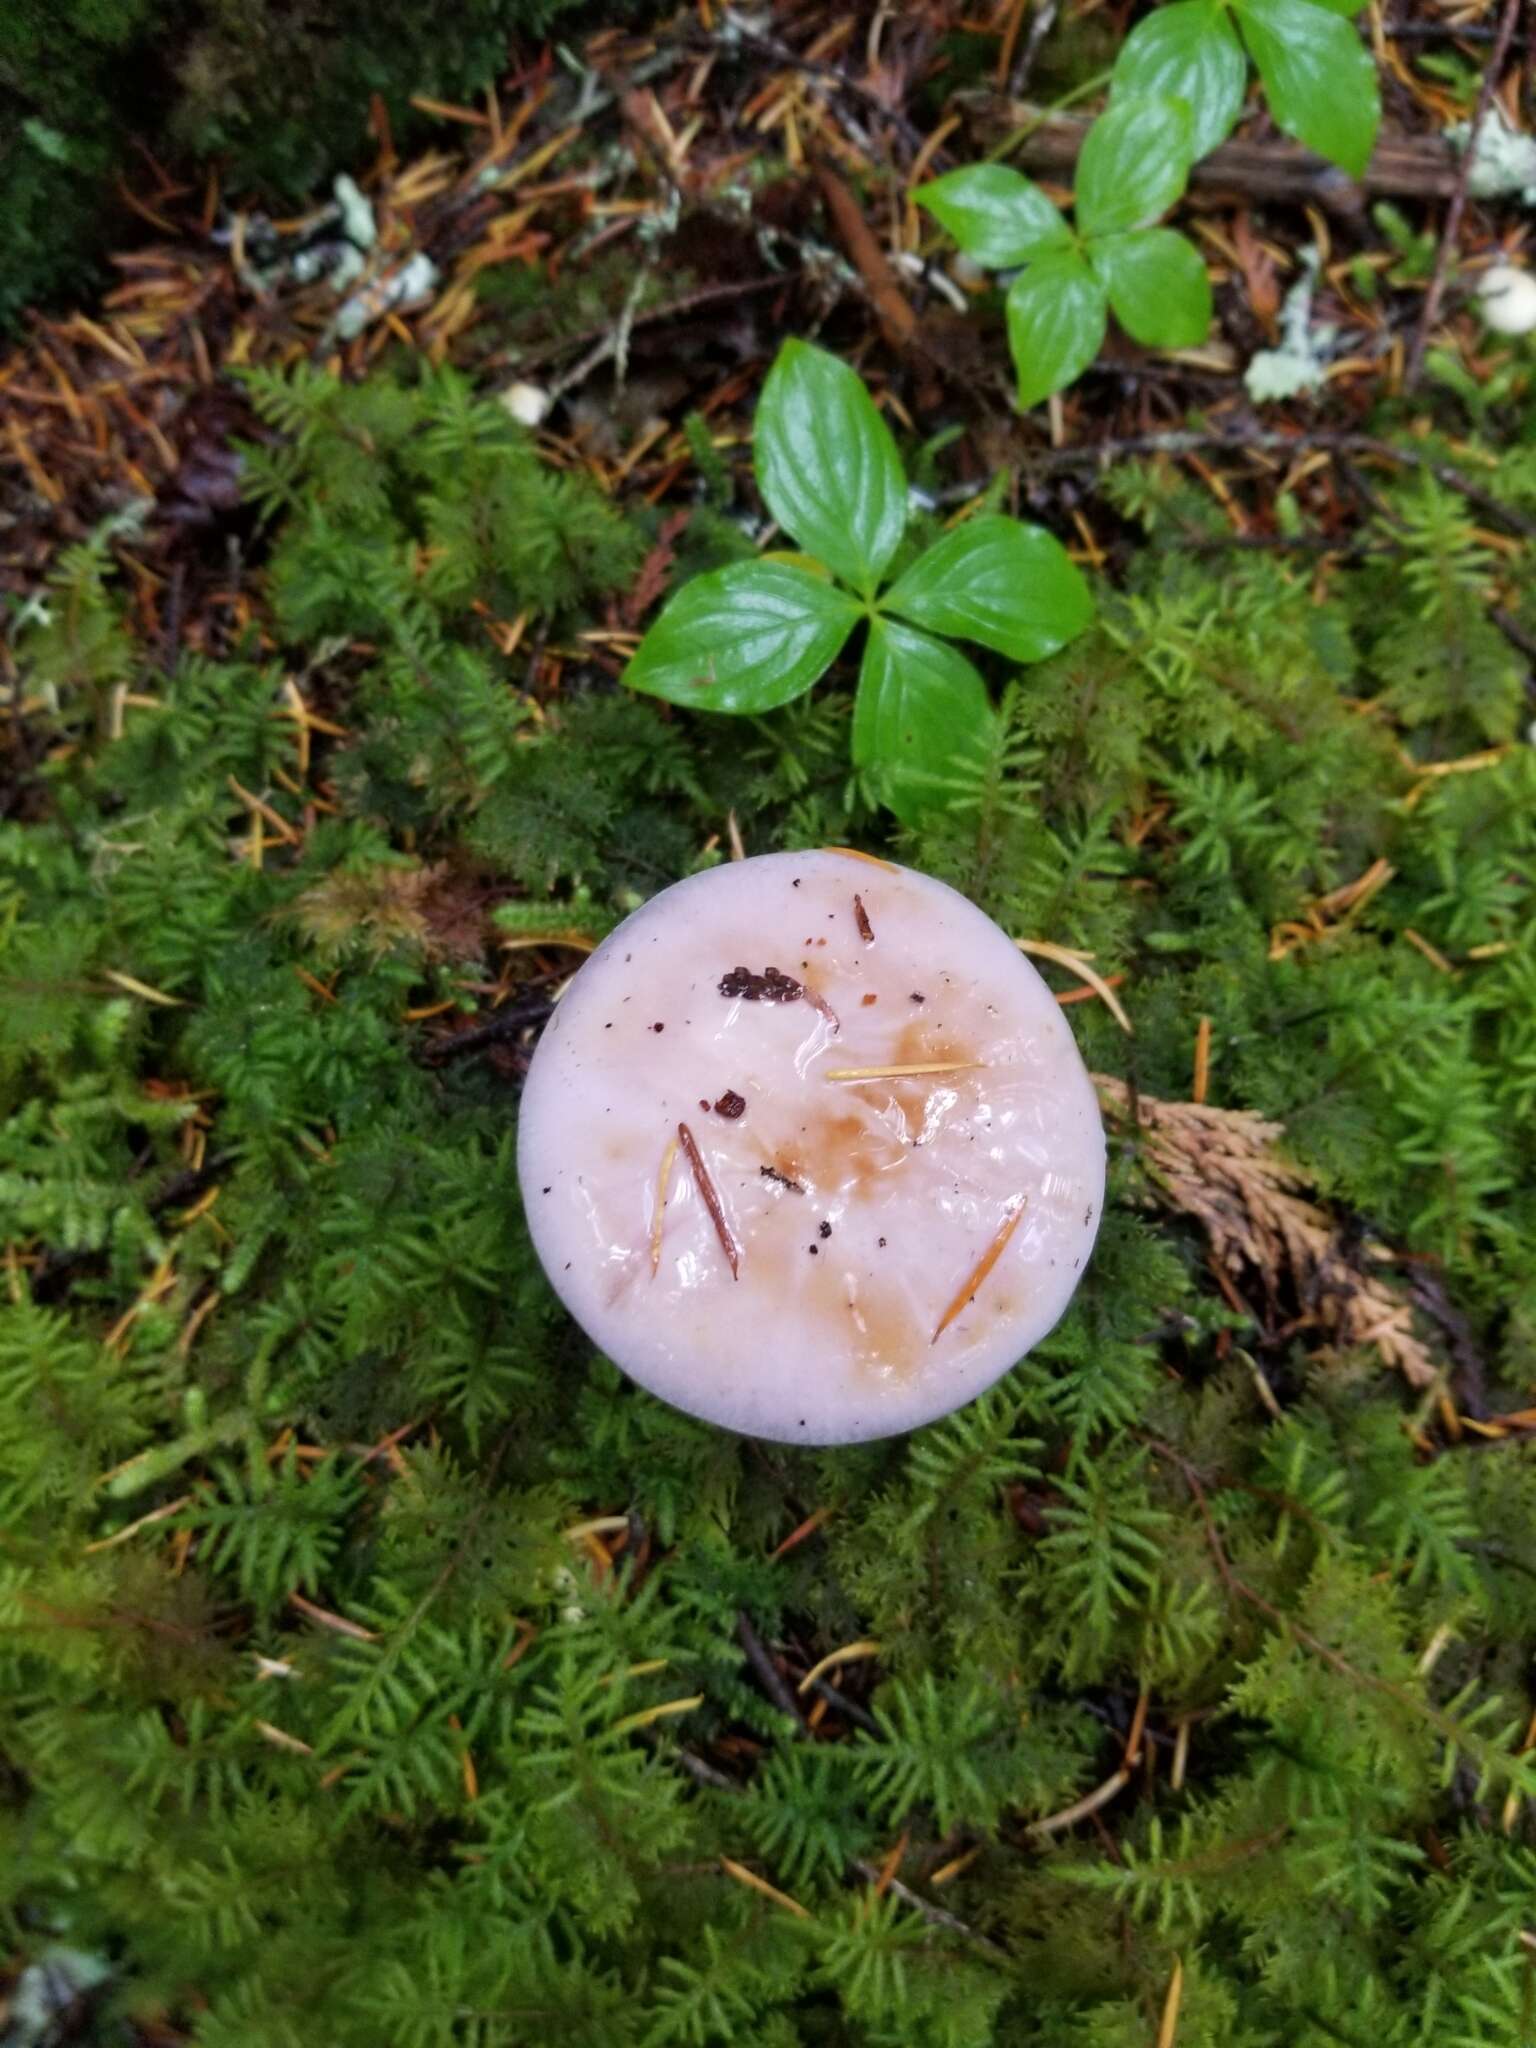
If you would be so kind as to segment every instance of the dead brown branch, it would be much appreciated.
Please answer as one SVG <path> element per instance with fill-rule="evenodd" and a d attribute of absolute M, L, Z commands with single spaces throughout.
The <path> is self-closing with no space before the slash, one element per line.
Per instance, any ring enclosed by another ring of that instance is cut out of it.
<path fill-rule="evenodd" d="M 1460 171 L 1455 153 L 1439 137 L 1386 132 L 1379 138 L 1363 178 L 1354 180 L 1320 156 L 1282 138 L 1224 142 L 1193 169 L 1190 182 L 1195 192 L 1233 194 L 1260 200 L 1316 203 L 1337 216 L 1358 217 L 1372 198 L 1452 199 Z M 989 149 L 1026 130 L 1009 150 L 1009 160 L 1028 172 L 1061 175 L 1071 172 L 1093 117 L 1045 113 L 1034 105 L 995 92 L 978 90 L 955 95 L 953 104 L 963 111 L 973 141 Z"/>
<path fill-rule="evenodd" d="M 1506 0 L 1495 43 L 1484 74 L 1436 253 L 1436 258 L 1405 369 L 1403 390 L 1412 393 L 1418 382 L 1428 342 L 1438 316 L 1446 279 L 1458 245 L 1459 233 L 1480 138 L 1522 6 L 1522 0 Z"/>

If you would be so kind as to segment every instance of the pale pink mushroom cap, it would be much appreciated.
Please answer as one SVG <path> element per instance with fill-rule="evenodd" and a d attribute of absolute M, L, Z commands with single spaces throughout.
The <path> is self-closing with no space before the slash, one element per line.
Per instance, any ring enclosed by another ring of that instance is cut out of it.
<path fill-rule="evenodd" d="M 596 1345 L 642 1386 L 681 1409 L 744 1434 L 806 1444 L 853 1442 L 910 1430 L 976 1397 L 1053 1328 L 1071 1299 L 1094 1242 L 1104 1191 L 1104 1138 L 1095 1095 L 1061 1006 L 1009 937 L 968 900 L 932 877 L 836 852 L 815 850 L 724 864 L 664 890 L 614 932 L 579 971 L 544 1032 L 525 1085 L 519 1135 L 519 1177 L 534 1244 L 556 1291 Z M 771 966 L 807 991 L 794 1001 L 720 993 L 738 967 L 758 978 Z M 942 1064 L 921 1075 L 836 1080 L 842 1069 Z M 720 1212 L 715 1218 L 678 1125 L 687 1126 Z"/>

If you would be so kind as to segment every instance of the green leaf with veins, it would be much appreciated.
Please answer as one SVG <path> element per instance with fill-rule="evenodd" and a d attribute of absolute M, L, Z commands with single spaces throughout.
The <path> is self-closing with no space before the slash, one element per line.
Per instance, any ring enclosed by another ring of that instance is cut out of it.
<path fill-rule="evenodd" d="M 1000 164 L 980 163 L 957 170 L 917 188 L 912 196 L 950 232 L 960 247 L 977 262 L 992 268 L 1013 267 L 1047 251 L 1069 245 L 1073 237 L 1064 217 L 1038 186 L 1018 172 Z"/>
<path fill-rule="evenodd" d="M 1092 599 L 1083 576 L 1059 542 L 1044 529 L 1001 515 L 977 515 L 940 538 L 908 569 L 882 600 L 882 607 L 932 631 L 968 638 L 1021 662 L 1043 660 L 1084 630 L 1092 614 Z"/>
<path fill-rule="evenodd" d="M 1380 99 L 1375 63 L 1351 21 L 1312 0 L 1233 0 L 1242 36 L 1260 72 L 1274 119 L 1281 128 L 1355 177 L 1362 174 L 1369 160 L 1380 121 Z"/>
<path fill-rule="evenodd" d="M 1242 109 L 1248 74 L 1247 58 L 1235 32 L 1225 0 L 1176 0 L 1145 17 L 1127 36 L 1113 67 L 1112 99 L 1127 95 L 1171 96 L 1185 101 L 1191 116 L 1189 147 L 1192 161 L 1205 156 L 1229 135 Z"/>
<path fill-rule="evenodd" d="M 1190 169 L 1192 122 L 1189 107 L 1181 100 L 1164 95 L 1140 94 L 1120 97 L 1089 128 L 1078 157 L 1075 188 L 1076 224 L 1081 235 L 1092 237 L 1138 226 L 1161 217 L 1183 194 Z"/>
<path fill-rule="evenodd" d="M 907 479 L 893 438 L 859 375 L 833 355 L 797 339 L 784 343 L 766 380 L 756 416 L 754 456 L 758 485 L 775 520 L 797 543 L 867 596 L 898 547 L 907 521 Z"/>
<path fill-rule="evenodd" d="M 1089 245 L 1089 260 L 1106 287 L 1114 316 L 1132 339 L 1146 347 L 1181 348 L 1197 346 L 1208 334 L 1213 309 L 1209 277 L 1200 252 L 1182 235 L 1168 228 L 1152 228 L 1104 238 Z"/>
<path fill-rule="evenodd" d="M 971 755 L 992 742 L 995 720 L 983 680 L 970 662 L 953 647 L 893 620 L 878 617 L 871 624 L 855 701 L 852 740 L 854 765 L 867 772 L 889 806 L 903 822 L 913 823 L 946 802 L 945 779 L 957 756 Z"/>
<path fill-rule="evenodd" d="M 1102 283 L 1075 249 L 1049 255 L 1030 265 L 1011 285 L 1005 303 L 1009 339 L 1018 378 L 1018 403 L 1025 409 L 1070 384 L 1098 354 L 1106 327 L 1106 292 Z"/>
<path fill-rule="evenodd" d="M 691 579 L 673 596 L 645 636 L 622 676 L 628 686 L 693 709 L 742 714 L 763 712 L 785 704 L 809 689 L 835 658 L 861 615 L 860 606 L 827 579 L 786 562 L 762 559 L 739 563 Z"/>

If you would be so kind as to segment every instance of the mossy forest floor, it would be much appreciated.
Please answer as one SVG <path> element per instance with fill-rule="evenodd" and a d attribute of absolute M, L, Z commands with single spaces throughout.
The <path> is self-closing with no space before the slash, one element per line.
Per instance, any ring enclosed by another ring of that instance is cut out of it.
<path fill-rule="evenodd" d="M 1469 288 L 1529 235 L 1515 202 L 1468 201 L 1442 126 L 1471 112 L 1500 10 L 1371 7 L 1389 126 L 1364 190 L 1319 170 L 1254 114 L 1180 211 L 1216 282 L 1210 341 L 1173 357 L 1118 343 L 1060 401 L 1015 414 L 998 295 L 956 267 L 906 196 L 923 176 L 992 150 L 1058 178 L 1124 23 L 1102 6 L 692 8 L 666 27 L 535 50 L 406 161 L 380 118 L 347 204 L 366 264 L 337 294 L 338 213 L 272 222 L 203 171 L 135 182 L 144 234 L 99 305 L 37 319 L 0 374 L 0 2042 L 283 2048 L 1043 2043 L 1064 2048 L 1511 2048 L 1536 2041 L 1536 949 L 1534 356 L 1478 325 Z M 512 1166 L 519 1080 L 560 987 L 625 911 L 703 862 L 824 842 L 884 851 L 952 880 L 1042 958 L 1103 1089 L 1113 1194 L 1092 1268 L 1065 1323 L 985 1400 L 913 1438 L 823 1455 L 737 1441 L 628 1387 L 560 1313 L 528 1249 Z M 849 779 L 845 677 L 768 718 L 694 718 L 624 692 L 619 670 L 667 590 L 762 537 L 749 453 L 754 396 L 785 333 L 837 349 L 876 392 L 922 493 L 912 543 L 985 506 L 1047 524 L 1095 577 L 1097 621 L 1066 653 L 1021 674 L 995 661 L 998 743 L 927 826 L 902 831 Z M 1241 381 L 1312 249 L 1333 351 L 1319 392 L 1255 406 Z M 1498 84 L 1511 122 L 1533 119 L 1525 28 Z"/>

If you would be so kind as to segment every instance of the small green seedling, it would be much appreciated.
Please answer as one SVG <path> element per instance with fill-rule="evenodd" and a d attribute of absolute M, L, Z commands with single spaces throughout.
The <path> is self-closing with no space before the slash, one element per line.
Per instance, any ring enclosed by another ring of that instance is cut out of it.
<path fill-rule="evenodd" d="M 942 536 L 882 591 L 908 521 L 908 485 L 895 441 L 860 378 L 834 355 L 793 339 L 783 345 L 766 382 L 756 417 L 755 469 L 768 510 L 804 553 L 772 553 L 695 577 L 670 599 L 624 672 L 629 686 L 693 709 L 740 714 L 765 713 L 803 694 L 822 676 L 862 620 L 868 624 L 851 729 L 853 762 L 897 816 L 910 823 L 942 800 L 945 773 L 955 760 L 981 752 L 992 735 L 994 715 L 983 678 L 947 636 L 966 638 L 1020 663 L 1044 659 L 1083 631 L 1093 607 L 1085 579 L 1050 533 L 1002 515 L 978 514 Z"/>
<path fill-rule="evenodd" d="M 1190 111 L 1181 99 L 1149 93 L 1120 100 L 1092 125 L 1084 141 L 1077 165 L 1073 226 L 1034 182 L 1004 165 L 985 163 L 965 167 L 921 186 L 914 195 L 978 263 L 991 268 L 1022 267 L 1006 293 L 1006 311 L 1021 408 L 1035 404 L 1068 385 L 1092 362 L 1102 345 L 1110 309 L 1131 338 L 1147 347 L 1189 347 L 1205 339 L 1213 310 L 1208 275 L 1198 250 L 1177 231 L 1152 225 L 1185 190 L 1192 156 Z"/>
<path fill-rule="evenodd" d="M 1257 66 L 1276 125 L 1354 176 L 1363 173 L 1375 140 L 1381 111 L 1375 63 L 1349 20 L 1365 0 L 1176 0 L 1145 17 L 1124 41 L 1114 66 L 1112 95 L 1169 94 L 1183 99 L 1191 110 L 1193 158 L 1206 156 L 1231 133 L 1241 111 L 1247 87 L 1247 57 Z"/>

